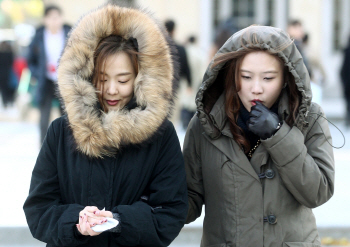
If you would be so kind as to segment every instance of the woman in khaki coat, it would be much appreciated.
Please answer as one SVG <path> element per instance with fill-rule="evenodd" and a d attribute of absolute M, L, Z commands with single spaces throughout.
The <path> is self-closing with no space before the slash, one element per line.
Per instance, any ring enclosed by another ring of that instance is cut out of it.
<path fill-rule="evenodd" d="M 189 199 L 188 224 L 201 215 L 205 203 L 205 216 L 201 246 L 219 247 L 224 246 L 309 246 L 321 246 L 312 209 L 328 201 L 334 192 L 334 163 L 330 132 L 321 107 L 311 102 L 312 96 L 308 72 L 298 51 L 293 42 L 285 32 L 277 28 L 260 26 L 251 26 L 234 34 L 217 53 L 206 72 L 203 81 L 196 98 L 197 114 L 190 122 L 184 145 L 184 153 Z"/>

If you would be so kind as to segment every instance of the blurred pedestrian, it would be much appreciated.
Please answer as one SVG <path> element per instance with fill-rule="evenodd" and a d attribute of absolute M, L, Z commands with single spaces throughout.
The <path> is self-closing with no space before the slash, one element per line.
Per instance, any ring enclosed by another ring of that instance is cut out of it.
<path fill-rule="evenodd" d="M 218 27 L 215 34 L 214 41 L 210 50 L 209 55 L 210 60 L 213 58 L 216 53 L 233 34 L 238 31 L 237 25 L 234 17 L 230 17 L 221 23 Z"/>
<path fill-rule="evenodd" d="M 15 99 L 15 95 L 18 83 L 18 79 L 13 70 L 14 54 L 11 45 L 6 41 L 2 41 L 0 44 L 0 91 L 1 95 L 2 103 L 5 108 L 9 105 L 13 103 Z"/>
<path fill-rule="evenodd" d="M 234 34 L 217 53 L 206 73 L 196 99 L 198 113 L 191 121 L 187 130 L 184 145 L 184 153 L 189 199 L 189 211 L 186 222 L 191 222 L 201 215 L 202 205 L 205 204 L 205 216 L 201 246 L 264 246 L 279 247 L 283 245 L 290 246 L 321 246 L 315 218 L 311 209 L 321 205 L 330 199 L 334 192 L 334 160 L 328 123 L 320 106 L 311 102 L 310 80 L 308 72 L 296 47 L 286 32 L 278 28 L 263 26 L 251 26 Z"/>
<path fill-rule="evenodd" d="M 308 64 L 309 68 L 308 67 L 310 78 L 310 82 L 312 93 L 312 101 L 320 105 L 322 104 L 323 90 L 326 75 L 323 67 L 321 63 L 318 58 L 313 58 L 310 56 L 309 49 L 309 34 L 305 33 L 302 39 L 303 49 L 304 55 L 307 59 Z"/>
<path fill-rule="evenodd" d="M 170 48 L 161 27 L 146 13 L 136 9 L 122 8 L 115 5 L 107 5 L 91 12 L 81 19 L 71 33 L 61 58 L 58 70 L 58 86 L 67 114 L 55 120 L 50 126 L 42 146 L 33 171 L 29 195 L 24 205 L 24 209 L 29 227 L 34 237 L 52 246 L 168 246 L 179 233 L 184 224 L 187 213 L 187 193 L 184 163 L 178 138 L 172 123 L 168 120 L 173 104 L 173 65 L 170 55 Z"/>
<path fill-rule="evenodd" d="M 207 56 L 198 45 L 195 36 L 191 36 L 188 40 L 186 47 L 185 46 L 188 56 L 188 62 L 191 74 L 191 85 L 183 83 L 180 86 L 180 94 L 181 116 L 181 120 L 183 129 L 186 130 L 189 123 L 191 119 L 194 115 L 196 111 L 195 97 L 200 85 L 205 71 L 207 66 Z"/>
<path fill-rule="evenodd" d="M 191 86 L 191 72 L 188 63 L 188 57 L 186 52 L 185 47 L 179 44 L 174 40 L 175 28 L 175 22 L 172 20 L 166 20 L 165 25 L 166 29 L 170 37 L 175 44 L 175 45 L 177 52 L 178 53 L 173 56 L 174 63 L 179 65 L 179 80 L 184 79 L 188 82 L 188 86 Z M 177 87 L 179 86 L 178 84 Z"/>
<path fill-rule="evenodd" d="M 178 75 L 175 79 L 175 83 L 174 87 L 179 96 L 175 100 L 174 110 L 174 114 L 170 120 L 174 123 L 181 121 L 181 99 L 183 95 L 181 94 L 181 90 L 178 90 L 182 87 L 181 85 L 187 84 L 187 88 L 192 86 L 191 73 L 188 62 L 188 58 L 187 53 L 185 47 L 174 41 L 175 33 L 175 22 L 172 20 L 167 20 L 165 23 L 165 27 L 170 37 L 170 43 L 173 43 L 177 49 L 171 54 L 172 56 L 173 62 L 175 66 L 175 69 L 179 71 Z"/>
<path fill-rule="evenodd" d="M 38 105 L 40 112 L 40 144 L 42 143 L 49 125 L 49 123 L 53 99 L 57 99 L 57 90 L 55 84 L 57 80 L 57 71 L 58 61 L 64 46 L 66 38 L 71 27 L 63 23 L 63 18 L 61 9 L 53 5 L 45 7 L 44 16 L 44 26 L 39 27 L 29 47 L 28 56 L 28 65 L 32 74 L 37 80 L 37 89 L 35 97 L 35 100 Z M 60 106 L 60 113 L 63 114 L 63 110 Z"/>
<path fill-rule="evenodd" d="M 349 40 L 348 44 L 343 53 L 344 55 L 343 62 L 340 73 L 343 87 L 343 93 L 346 104 L 346 114 L 345 118 L 347 127 L 350 127 L 350 37 Z"/>
<path fill-rule="evenodd" d="M 305 44 L 306 44 L 308 40 L 308 36 L 305 32 L 302 24 L 301 21 L 297 20 L 290 20 L 287 27 L 287 31 L 290 36 L 294 41 L 294 43 L 301 55 L 303 59 L 305 65 L 309 73 L 310 77 L 312 72 L 309 63 L 307 54 L 305 48 Z"/>

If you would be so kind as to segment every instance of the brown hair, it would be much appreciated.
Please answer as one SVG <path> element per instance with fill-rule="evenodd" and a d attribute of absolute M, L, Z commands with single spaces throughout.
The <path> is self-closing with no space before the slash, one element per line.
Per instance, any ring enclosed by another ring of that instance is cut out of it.
<path fill-rule="evenodd" d="M 138 53 L 137 49 L 131 40 L 126 40 L 120 36 L 112 35 L 101 40 L 96 49 L 94 53 L 94 69 L 92 77 L 92 83 L 95 88 L 101 91 L 98 95 L 98 99 L 101 106 L 105 112 L 109 111 L 107 110 L 103 103 L 103 84 L 99 82 L 104 80 L 104 75 L 103 73 L 101 79 L 101 71 L 105 71 L 105 63 L 107 58 L 111 55 L 116 54 L 120 52 L 126 52 L 129 56 L 136 75 L 138 74 L 139 66 L 138 55 L 141 53 Z"/>
<path fill-rule="evenodd" d="M 230 129 L 236 142 L 242 147 L 246 153 L 250 151 L 250 146 L 249 141 L 245 138 L 243 130 L 237 125 L 237 120 L 239 115 L 240 103 L 240 99 L 237 93 L 241 90 L 240 77 L 240 70 L 244 57 L 251 52 L 263 51 L 275 56 L 283 66 L 284 64 L 282 59 L 276 55 L 276 52 L 274 52 L 255 47 L 244 47 L 244 49 L 223 54 L 215 58 L 212 67 L 213 68 L 221 64 L 227 64 L 223 67 L 224 77 L 225 103 L 225 111 L 230 124 Z M 289 114 L 286 120 L 286 123 L 291 126 L 294 124 L 299 106 L 301 95 L 297 88 L 293 75 L 289 72 L 287 67 L 284 65 L 283 80 L 288 86 L 284 89 L 287 90 L 289 101 Z"/>

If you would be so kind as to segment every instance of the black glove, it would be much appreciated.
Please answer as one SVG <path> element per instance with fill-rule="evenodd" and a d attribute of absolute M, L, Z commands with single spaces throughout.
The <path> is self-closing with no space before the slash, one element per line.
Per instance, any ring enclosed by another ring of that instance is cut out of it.
<path fill-rule="evenodd" d="M 250 118 L 247 122 L 248 130 L 259 136 L 262 140 L 269 138 L 277 132 L 281 125 L 278 115 L 271 111 L 265 106 L 260 102 L 257 101 L 255 105 L 251 107 Z"/>

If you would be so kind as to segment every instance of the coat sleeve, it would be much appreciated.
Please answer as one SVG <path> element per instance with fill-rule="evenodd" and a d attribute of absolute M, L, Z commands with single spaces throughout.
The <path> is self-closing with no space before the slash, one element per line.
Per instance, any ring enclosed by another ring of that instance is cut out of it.
<path fill-rule="evenodd" d="M 33 77 L 37 78 L 39 77 L 38 60 L 38 49 L 39 51 L 38 42 L 38 34 L 36 34 L 33 39 L 29 46 L 28 50 L 27 59 L 27 63 L 30 70 L 33 76 Z"/>
<path fill-rule="evenodd" d="M 202 173 L 200 154 L 199 155 L 200 149 L 198 139 L 200 139 L 200 124 L 198 118 L 195 116 L 191 121 L 188 127 L 187 132 L 185 138 L 183 150 L 184 156 L 187 179 L 188 194 L 189 206 L 187 218 L 185 223 L 190 223 L 200 216 L 202 211 L 202 207 L 204 203 L 204 193 Z"/>
<path fill-rule="evenodd" d="M 84 209 L 84 206 L 76 204 L 62 204 L 56 164 L 56 148 L 55 141 L 56 137 L 55 132 L 58 128 L 58 124 L 56 119 L 50 126 L 37 159 L 32 175 L 29 194 L 24 204 L 23 208 L 26 216 L 27 222 L 33 237 L 41 241 L 57 246 L 74 246 L 82 244 L 88 241 L 89 237 L 78 235 L 74 225 L 78 222 L 79 212 Z"/>
<path fill-rule="evenodd" d="M 334 163 L 333 150 L 331 145 L 332 141 L 328 125 L 327 120 L 313 113 L 317 113 L 324 117 L 324 114 L 318 105 L 317 110 L 313 109 L 310 113 L 317 120 L 312 122 L 306 138 L 297 127 L 289 127 L 285 122 L 276 135 L 262 142 L 267 149 L 275 164 L 282 179 L 284 184 L 297 201 L 303 205 L 310 208 L 314 208 L 321 205 L 327 201 L 332 197 L 334 190 Z"/>
<path fill-rule="evenodd" d="M 167 127 L 160 141 L 155 166 L 149 184 L 148 191 L 150 191 L 149 197 L 147 201 L 138 201 L 131 205 L 118 205 L 110 211 L 119 213 L 121 223 L 121 232 L 115 235 L 116 242 L 121 245 L 130 246 L 168 246 L 175 238 L 179 233 L 184 224 L 188 207 L 185 170 L 183 158 L 177 135 L 173 126 L 170 122 L 167 122 Z"/>

